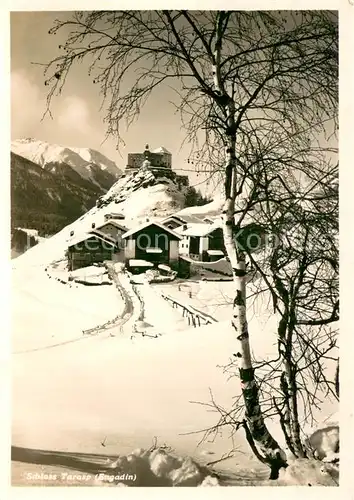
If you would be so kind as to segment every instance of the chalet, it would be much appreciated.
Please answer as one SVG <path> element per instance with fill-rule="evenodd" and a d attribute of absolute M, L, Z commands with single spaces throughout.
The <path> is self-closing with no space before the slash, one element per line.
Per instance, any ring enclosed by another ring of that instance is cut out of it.
<path fill-rule="evenodd" d="M 179 242 L 182 237 L 178 234 L 169 228 L 156 221 L 152 222 L 149 221 L 128 231 L 122 237 L 125 241 L 125 260 L 126 264 L 129 268 L 136 267 L 136 261 L 147 263 L 151 263 L 156 267 L 160 264 L 166 264 L 172 266 L 177 266 L 179 257 Z"/>
<path fill-rule="evenodd" d="M 125 216 L 123 214 L 119 213 L 107 213 L 104 215 L 104 219 L 105 221 L 112 220 L 121 220 L 125 219 Z"/>
<path fill-rule="evenodd" d="M 181 235 L 182 238 L 179 245 L 179 252 L 181 256 L 187 256 L 194 260 L 205 261 L 214 261 L 223 258 L 226 254 L 224 245 L 222 229 L 218 223 L 211 224 L 201 223 L 191 223 L 183 226 L 175 230 Z"/>
<path fill-rule="evenodd" d="M 202 223 L 202 220 L 195 216 L 191 215 L 184 214 L 182 215 L 175 214 L 170 216 L 163 220 L 162 219 L 162 224 L 167 227 L 173 230 L 188 224 L 189 223 Z"/>
<path fill-rule="evenodd" d="M 119 247 L 116 240 L 110 236 L 103 233 L 97 234 L 88 233 L 85 235 L 81 235 L 81 237 L 71 238 L 67 251 L 68 265 L 68 269 L 71 271 L 107 260 L 122 261 L 124 257 L 124 253 L 123 249 Z"/>
<path fill-rule="evenodd" d="M 173 215 L 162 221 L 162 224 L 168 228 L 173 230 L 186 224 L 186 221 L 182 218 L 179 217 L 175 215 Z"/>
<path fill-rule="evenodd" d="M 92 229 L 90 232 L 94 234 L 98 233 L 96 234 L 103 235 L 101 234 L 107 235 L 113 238 L 117 241 L 121 239 L 122 235 L 127 231 L 127 228 L 113 219 L 109 219 L 101 225 L 96 228 Z"/>

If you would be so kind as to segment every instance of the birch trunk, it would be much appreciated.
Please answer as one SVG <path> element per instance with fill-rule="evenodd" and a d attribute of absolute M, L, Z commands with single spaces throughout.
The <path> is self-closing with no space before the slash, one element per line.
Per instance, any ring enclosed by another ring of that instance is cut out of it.
<path fill-rule="evenodd" d="M 221 54 L 223 33 L 227 17 L 224 12 L 220 12 L 217 20 L 215 48 L 212 59 L 212 71 L 217 103 L 226 118 L 226 135 L 227 139 L 226 156 L 225 189 L 225 203 L 222 216 L 223 220 L 223 234 L 225 247 L 232 266 L 236 292 L 233 307 L 232 325 L 235 330 L 238 344 L 239 360 L 239 370 L 241 382 L 241 386 L 245 407 L 245 417 L 254 442 L 258 445 L 271 469 L 271 479 L 278 478 L 279 468 L 287 466 L 285 454 L 266 427 L 259 403 L 259 392 L 254 376 L 254 370 L 252 365 L 246 311 L 246 280 L 245 257 L 244 253 L 238 251 L 234 237 L 234 217 L 237 188 L 236 153 L 236 139 L 235 104 L 233 99 L 228 94 L 224 86 L 221 74 Z"/>
<path fill-rule="evenodd" d="M 287 428 L 292 447 L 291 450 L 294 455 L 299 458 L 305 458 L 306 456 L 301 440 L 300 433 L 300 429 L 298 409 L 297 393 L 296 374 L 295 367 L 292 361 L 292 341 L 294 325 L 291 319 L 293 315 L 292 307 L 289 309 L 288 305 L 284 312 L 278 328 L 278 337 L 282 348 L 280 351 L 284 368 L 283 377 L 281 380 L 281 389 L 284 395 L 285 401 L 289 416 L 289 420 Z M 284 290 L 278 286 L 278 290 Z"/>
<path fill-rule="evenodd" d="M 339 383 L 339 358 L 338 358 L 336 370 L 335 377 L 335 388 L 336 394 L 339 400 L 339 390 L 340 392 Z"/>
<path fill-rule="evenodd" d="M 291 362 L 287 359 L 283 359 L 284 368 L 285 370 L 284 372 L 287 389 L 287 393 L 285 396 L 287 399 L 287 405 L 289 413 L 289 425 L 290 437 L 292 445 L 292 451 L 296 457 L 301 458 L 305 458 L 306 456 L 302 444 L 300 436 L 300 428 L 298 411 L 297 394 L 297 390 L 295 377 L 294 368 Z"/>
<path fill-rule="evenodd" d="M 246 313 L 246 282 L 245 259 L 243 255 L 237 251 L 236 244 L 233 237 L 234 215 L 234 208 L 235 204 L 233 198 L 227 198 L 225 204 L 223 218 L 223 231 L 225 247 L 232 266 L 236 292 L 233 307 L 233 312 L 232 325 L 236 333 L 236 339 L 238 343 L 239 363 L 239 371 L 242 391 L 245 407 L 245 415 L 252 437 L 261 450 L 270 466 L 274 470 L 275 478 L 280 468 L 286 466 L 286 458 L 284 453 L 276 441 L 271 435 L 266 427 L 259 403 L 259 391 L 254 376 L 254 371 L 251 358 L 248 328 Z"/>

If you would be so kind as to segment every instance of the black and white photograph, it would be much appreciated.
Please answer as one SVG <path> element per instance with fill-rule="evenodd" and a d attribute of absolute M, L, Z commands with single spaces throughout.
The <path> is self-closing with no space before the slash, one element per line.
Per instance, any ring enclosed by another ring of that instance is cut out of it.
<path fill-rule="evenodd" d="M 49 10 L 12 10 L 10 14 L 11 153 L 9 157 L 11 209 L 11 485 L 25 487 L 177 487 L 340 486 L 339 221 L 339 11 L 326 9 L 291 10 L 286 2 L 264 2 L 263 10 L 239 8 L 237 3 L 200 10 L 155 10 L 147 4 L 143 9 L 102 10 L 98 1 L 94 10 Z"/>

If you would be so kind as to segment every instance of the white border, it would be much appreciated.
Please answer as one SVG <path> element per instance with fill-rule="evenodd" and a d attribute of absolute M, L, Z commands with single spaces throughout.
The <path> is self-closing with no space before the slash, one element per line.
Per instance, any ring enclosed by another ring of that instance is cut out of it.
<path fill-rule="evenodd" d="M 241 0 L 237 2 L 195 1 L 182 2 L 152 1 L 148 3 L 133 1 L 112 1 L 102 0 L 98 3 L 91 0 L 71 1 L 67 0 L 47 2 L 39 0 L 17 0 L 1 5 L 0 45 L 2 116 L 0 159 L 0 198 L 1 202 L 0 223 L 1 304 L 0 364 L 0 405 L 1 409 L 0 442 L 0 498 L 61 498 L 93 497 L 118 498 L 167 498 L 178 497 L 235 499 L 236 495 L 246 495 L 251 499 L 270 495 L 274 498 L 297 498 L 299 494 L 298 488 L 287 487 L 286 492 L 281 488 L 252 487 L 252 490 L 244 491 L 245 487 L 176 489 L 152 488 L 96 488 L 51 488 L 22 487 L 9 489 L 10 473 L 9 455 L 11 438 L 10 429 L 10 366 L 9 362 L 10 342 L 9 294 L 10 288 L 9 267 L 10 249 L 9 240 L 9 220 L 10 206 L 9 189 L 10 137 L 10 104 L 9 11 L 49 10 L 54 11 L 64 10 L 115 9 L 133 8 L 140 9 L 165 8 L 211 9 L 224 8 L 244 10 L 327 9 L 340 10 L 340 175 L 341 307 L 341 480 L 339 488 L 301 488 L 301 495 L 310 498 L 320 495 L 323 500 L 330 497 L 353 498 L 350 494 L 354 487 L 353 471 L 354 435 L 353 419 L 354 415 L 354 393 L 351 382 L 353 369 L 352 364 L 354 337 L 352 313 L 354 300 L 353 284 L 354 242 L 354 226 L 352 219 L 354 180 L 353 148 L 354 136 L 354 105 L 353 101 L 354 85 L 353 67 L 354 63 L 354 0 L 306 0 L 289 1 Z"/>

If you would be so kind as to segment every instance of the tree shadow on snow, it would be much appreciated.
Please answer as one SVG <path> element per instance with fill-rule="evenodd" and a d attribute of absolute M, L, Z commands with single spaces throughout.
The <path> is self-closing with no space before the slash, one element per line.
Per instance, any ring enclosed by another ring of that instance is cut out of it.
<path fill-rule="evenodd" d="M 11 461 L 26 463 L 37 465 L 57 466 L 88 473 L 97 473 L 107 470 L 108 461 L 115 460 L 118 456 L 95 454 L 66 452 L 32 449 L 13 446 L 11 448 Z"/>

